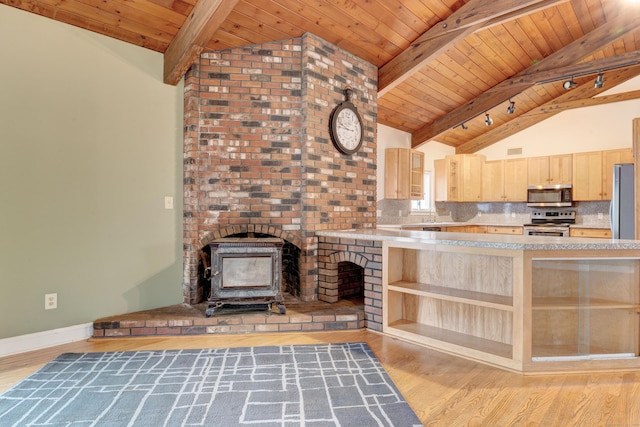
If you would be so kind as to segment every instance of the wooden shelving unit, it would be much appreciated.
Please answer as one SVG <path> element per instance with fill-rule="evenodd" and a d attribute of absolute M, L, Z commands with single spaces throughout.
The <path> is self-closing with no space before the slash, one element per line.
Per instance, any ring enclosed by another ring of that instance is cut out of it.
<path fill-rule="evenodd" d="M 514 346 L 514 337 L 522 335 L 515 318 L 521 318 L 522 313 L 514 309 L 514 281 L 519 284 L 518 265 L 519 255 L 513 252 L 464 249 L 447 250 L 440 247 L 407 243 L 397 246 L 385 243 L 385 274 L 383 298 L 383 331 L 388 334 L 477 360 L 513 369 L 521 355 L 521 345 Z"/>
<path fill-rule="evenodd" d="M 383 245 L 383 333 L 484 363 L 523 373 L 566 372 L 602 370 L 640 369 L 640 254 L 627 252 L 541 251 L 514 250 L 472 246 L 454 246 L 429 243 L 385 241 Z"/>

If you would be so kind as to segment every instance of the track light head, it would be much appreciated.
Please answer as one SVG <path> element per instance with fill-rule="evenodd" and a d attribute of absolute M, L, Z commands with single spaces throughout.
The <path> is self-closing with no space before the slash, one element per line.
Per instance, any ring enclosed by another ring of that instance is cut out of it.
<path fill-rule="evenodd" d="M 507 108 L 507 114 L 514 114 L 515 110 L 515 102 L 510 100 L 509 106 Z"/>
<path fill-rule="evenodd" d="M 469 128 L 465 125 L 464 121 L 463 123 L 460 124 L 462 125 L 460 125 L 463 130 L 467 130 Z"/>
<path fill-rule="evenodd" d="M 485 119 L 485 125 L 487 126 L 491 126 L 493 124 L 493 120 L 490 116 L 488 112 L 484 114 L 486 115 Z"/>
<path fill-rule="evenodd" d="M 604 77 L 602 73 L 598 73 L 597 77 L 594 84 L 594 88 L 599 89 L 603 87 L 605 82 L 604 79 Z"/>
<path fill-rule="evenodd" d="M 574 81 L 572 76 L 571 80 L 568 80 L 563 83 L 563 87 L 568 90 L 576 87 L 578 85 Z"/>

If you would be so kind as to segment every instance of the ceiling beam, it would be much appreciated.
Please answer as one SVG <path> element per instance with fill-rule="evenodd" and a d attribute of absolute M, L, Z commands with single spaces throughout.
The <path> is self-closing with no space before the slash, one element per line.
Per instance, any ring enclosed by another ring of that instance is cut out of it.
<path fill-rule="evenodd" d="M 624 68 L 640 64 L 640 50 L 629 52 L 619 55 L 597 59 L 591 61 L 578 63 L 552 69 L 532 72 L 506 80 L 511 84 L 529 83 L 530 84 L 540 84 L 577 77 L 584 76 L 619 68 Z"/>
<path fill-rule="evenodd" d="M 595 96 L 630 79 L 640 75 L 640 66 L 634 66 L 626 69 L 608 73 L 606 79 L 606 88 L 596 89 L 591 81 L 571 90 L 560 96 L 540 106 L 534 108 L 501 125 L 494 126 L 487 132 L 457 147 L 455 153 L 460 154 L 474 153 L 495 143 L 543 121 L 561 112 L 566 110 L 623 101 L 640 98 L 640 91 L 634 91 L 605 96 Z"/>
<path fill-rule="evenodd" d="M 458 125 L 475 117 L 522 92 L 536 83 L 527 81 L 517 81 L 524 75 L 547 71 L 576 64 L 583 59 L 595 53 L 626 34 L 640 27 L 640 14 L 621 14 L 545 58 L 513 77 L 502 82 L 470 101 L 431 123 L 426 125 L 412 134 L 412 147 L 416 148 Z"/>
<path fill-rule="evenodd" d="M 239 0 L 198 0 L 191 12 L 165 52 L 164 57 L 164 84 L 176 85 L 195 61 L 211 38 L 233 9 Z"/>
<path fill-rule="evenodd" d="M 452 32 L 480 24 L 487 24 L 482 27 L 488 27 L 517 19 L 518 17 L 528 15 L 537 11 L 569 1 L 570 0 L 495 0 L 490 2 L 482 0 L 483 1 L 470 1 L 447 18 L 431 28 L 414 42 L 422 42 Z"/>
<path fill-rule="evenodd" d="M 570 101 L 554 104 L 550 106 L 545 104 L 533 110 L 541 113 L 560 112 L 572 109 L 588 107 L 591 106 L 608 104 L 637 99 L 640 99 L 640 90 L 635 90 L 633 91 L 625 92 L 609 95 Z"/>
<path fill-rule="evenodd" d="M 409 47 L 380 68 L 378 78 L 378 97 L 381 97 L 420 70 L 426 64 L 448 50 L 465 37 L 481 29 L 515 19 L 520 16 L 528 14 L 568 1 L 569 0 L 496 0 L 489 2 L 482 0 L 471 0 L 447 18 L 432 27 L 411 43 Z"/>

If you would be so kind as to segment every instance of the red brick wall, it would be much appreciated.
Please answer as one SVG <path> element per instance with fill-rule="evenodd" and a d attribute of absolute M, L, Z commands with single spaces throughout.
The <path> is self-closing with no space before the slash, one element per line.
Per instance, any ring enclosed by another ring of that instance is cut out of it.
<path fill-rule="evenodd" d="M 362 268 L 363 272 L 365 324 L 367 328 L 378 331 L 382 331 L 382 242 L 380 241 L 321 236 L 319 240 L 319 299 L 323 301 L 334 302 L 339 299 L 341 274 L 340 265 L 348 262 Z"/>
<path fill-rule="evenodd" d="M 199 63 L 193 65 L 185 80 L 184 215 L 184 301 L 195 304 L 205 298 L 198 277 L 200 250 L 210 239 L 256 228 L 291 242 L 300 249 L 300 298 L 306 301 L 316 300 L 318 275 L 316 230 L 320 230 L 375 226 L 376 194 L 376 118 L 377 68 L 313 35 L 307 34 L 300 38 L 202 54 Z M 343 90 L 347 86 L 353 88 L 352 102 L 356 105 L 364 122 L 365 141 L 361 150 L 352 156 L 344 156 L 333 147 L 328 132 L 328 122 L 332 109 L 343 100 Z"/>

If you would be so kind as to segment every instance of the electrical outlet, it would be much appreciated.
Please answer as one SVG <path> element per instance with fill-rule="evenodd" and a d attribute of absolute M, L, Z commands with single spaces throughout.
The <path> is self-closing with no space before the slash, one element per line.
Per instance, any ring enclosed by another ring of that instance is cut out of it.
<path fill-rule="evenodd" d="M 167 209 L 169 210 L 174 208 L 174 204 L 173 197 L 171 196 L 165 196 L 164 201 L 165 209 Z"/>
<path fill-rule="evenodd" d="M 45 294 L 45 310 L 56 309 L 57 309 L 57 303 L 58 305 L 57 297 L 57 293 L 53 293 L 51 294 Z"/>

